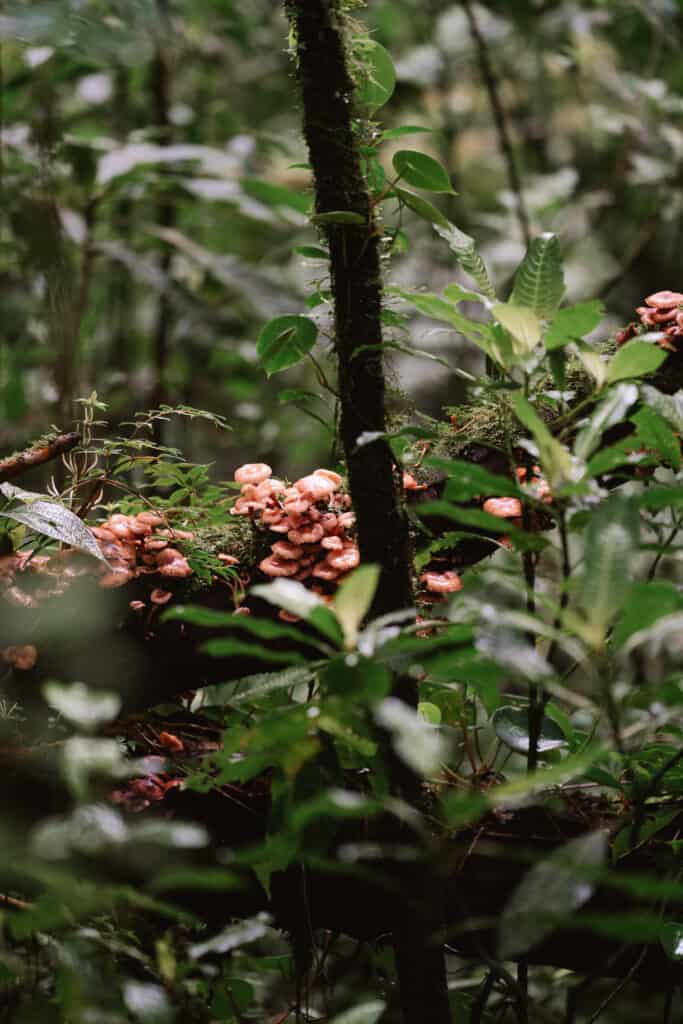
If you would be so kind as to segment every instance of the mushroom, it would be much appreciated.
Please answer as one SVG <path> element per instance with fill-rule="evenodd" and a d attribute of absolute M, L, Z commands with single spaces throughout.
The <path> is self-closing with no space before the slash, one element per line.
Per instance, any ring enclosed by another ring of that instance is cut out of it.
<path fill-rule="evenodd" d="M 502 518 L 516 518 L 522 515 L 522 506 L 519 499 L 512 497 L 501 497 L 497 498 L 490 498 L 485 501 L 483 505 L 483 510 L 491 515 Z"/>
<path fill-rule="evenodd" d="M 461 590 L 463 586 L 460 576 L 454 571 L 449 570 L 442 573 L 431 571 L 423 573 L 420 577 L 420 582 L 424 584 L 426 589 L 430 592 L 440 594 L 453 593 Z"/>
<path fill-rule="evenodd" d="M 299 571 L 299 564 L 294 560 L 282 560 L 273 555 L 263 559 L 259 564 L 259 569 L 266 575 L 273 577 L 287 577 L 292 576 Z"/>
<path fill-rule="evenodd" d="M 133 579 L 134 575 L 132 571 L 125 569 L 116 568 L 112 571 L 104 574 L 99 581 L 99 586 L 107 589 L 116 588 L 124 585 Z"/>
<path fill-rule="evenodd" d="M 164 605 L 169 602 L 172 597 L 172 592 L 164 590 L 160 588 L 154 588 L 150 595 L 150 599 L 153 604 L 160 605 Z"/>
<path fill-rule="evenodd" d="M 336 535 L 324 537 L 321 542 L 321 546 L 327 550 L 336 551 L 341 551 L 344 545 L 340 536 Z"/>
<path fill-rule="evenodd" d="M 282 540 L 274 543 L 271 547 L 272 553 L 281 559 L 288 560 L 292 559 L 299 560 L 303 556 L 304 552 L 303 548 L 287 541 Z"/>
<path fill-rule="evenodd" d="M 182 556 L 160 567 L 159 571 L 162 575 L 173 578 L 186 578 L 192 575 L 192 570 L 186 558 Z"/>
<path fill-rule="evenodd" d="M 663 290 L 646 297 L 645 302 L 650 306 L 658 309 L 676 306 L 683 304 L 683 293 L 675 292 L 668 290 Z"/>
<path fill-rule="evenodd" d="M 174 734 L 164 731 L 159 733 L 158 739 L 160 744 L 171 752 L 176 753 L 184 751 L 184 743 Z"/>
<path fill-rule="evenodd" d="M 322 475 L 315 473 L 297 480 L 294 485 L 301 494 L 315 502 L 329 498 L 337 490 L 338 486 L 335 482 Z"/>
<path fill-rule="evenodd" d="M 232 555 L 227 553 L 218 553 L 217 559 L 227 565 L 233 566 L 239 564 L 239 559 Z"/>
<path fill-rule="evenodd" d="M 294 544 L 309 544 L 318 543 L 324 535 L 322 526 L 318 523 L 314 523 L 309 528 L 300 530 L 293 529 L 288 532 L 288 540 Z"/>
<path fill-rule="evenodd" d="M 1 653 L 3 660 L 17 670 L 24 671 L 30 670 L 35 666 L 38 655 L 37 648 L 32 645 L 12 645 L 3 649 Z"/>
<path fill-rule="evenodd" d="M 331 554 L 327 556 L 327 564 L 339 572 L 346 572 L 358 566 L 360 562 L 360 554 L 358 548 L 354 545 L 348 545 L 343 548 L 341 552 Z"/>
<path fill-rule="evenodd" d="M 261 483 L 272 475 L 272 471 L 271 467 L 263 463 L 249 463 L 241 466 L 235 471 L 234 476 L 235 481 L 241 484 L 253 484 L 257 485 Z"/>

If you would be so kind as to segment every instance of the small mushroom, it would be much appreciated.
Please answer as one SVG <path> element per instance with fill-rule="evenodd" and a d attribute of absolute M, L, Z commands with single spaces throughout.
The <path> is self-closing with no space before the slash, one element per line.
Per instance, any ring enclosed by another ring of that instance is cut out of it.
<path fill-rule="evenodd" d="M 160 567 L 159 574 L 172 578 L 186 578 L 192 575 L 192 570 L 187 559 L 182 556 Z"/>
<path fill-rule="evenodd" d="M 360 554 L 358 548 L 354 545 L 347 545 L 339 552 L 334 552 L 327 556 L 327 564 L 339 572 L 346 572 L 357 567 L 360 562 Z"/>
<path fill-rule="evenodd" d="M 420 580 L 428 591 L 439 594 L 453 593 L 461 590 L 463 586 L 460 576 L 454 571 L 449 570 L 442 573 L 431 571 L 425 572 L 420 576 Z"/>
<path fill-rule="evenodd" d="M 221 552 L 217 554 L 217 559 L 223 563 L 227 565 L 235 566 L 239 564 L 239 559 L 234 556 L 230 554 Z"/>
<path fill-rule="evenodd" d="M 281 559 L 288 560 L 294 559 L 299 561 L 304 553 L 303 548 L 287 541 L 282 540 L 274 543 L 271 548 L 272 553 Z"/>
<path fill-rule="evenodd" d="M 156 605 L 165 605 L 172 599 L 172 592 L 164 590 L 160 588 L 156 588 L 151 591 L 150 598 L 151 602 Z"/>
<path fill-rule="evenodd" d="M 342 478 L 339 473 L 326 469 L 316 469 L 313 474 L 315 476 L 320 476 L 328 480 L 335 485 L 335 489 L 337 489 L 341 486 Z"/>
<path fill-rule="evenodd" d="M 515 518 L 521 516 L 522 512 L 522 506 L 519 499 L 512 497 L 500 497 L 498 498 L 490 498 L 485 501 L 483 505 L 483 510 L 491 515 L 502 518 Z"/>
<path fill-rule="evenodd" d="M 145 602 L 138 600 L 133 600 L 129 602 L 129 606 L 131 610 L 137 613 L 141 613 L 145 610 L 146 606 Z"/>
<path fill-rule="evenodd" d="M 326 477 L 319 474 L 314 473 L 298 480 L 294 485 L 301 494 L 306 497 L 315 502 L 329 498 L 337 489 L 338 485 Z"/>
<path fill-rule="evenodd" d="M 646 297 L 645 301 L 647 305 L 658 309 L 676 306 L 683 304 L 683 294 L 681 293 L 668 290 L 663 290 Z"/>
<path fill-rule="evenodd" d="M 127 569 L 115 569 L 112 571 L 104 574 L 99 580 L 99 586 L 107 589 L 116 588 L 124 585 L 134 578 L 133 572 Z"/>
<path fill-rule="evenodd" d="M 273 555 L 263 559 L 259 564 L 259 569 L 266 575 L 273 577 L 287 577 L 292 576 L 298 572 L 299 566 L 295 560 L 282 560 Z"/>
<path fill-rule="evenodd" d="M 37 648 L 32 645 L 12 645 L 3 649 L 1 653 L 4 661 L 10 665 L 16 670 L 25 671 L 32 669 L 36 663 L 38 655 Z"/>
<path fill-rule="evenodd" d="M 257 485 L 261 483 L 272 475 L 272 471 L 271 467 L 263 463 L 251 463 L 249 464 L 244 464 L 235 471 L 234 476 L 235 481 L 241 484 L 252 484 Z"/>
<path fill-rule="evenodd" d="M 168 750 L 174 753 L 178 753 L 184 751 L 184 744 L 180 738 L 169 732 L 163 731 L 159 733 L 158 739 L 160 744 Z"/>

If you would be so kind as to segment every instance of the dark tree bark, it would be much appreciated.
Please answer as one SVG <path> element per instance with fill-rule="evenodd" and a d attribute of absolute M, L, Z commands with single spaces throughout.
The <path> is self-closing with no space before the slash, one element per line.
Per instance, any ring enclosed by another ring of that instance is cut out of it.
<path fill-rule="evenodd" d="M 361 561 L 380 565 L 381 576 L 373 607 L 375 616 L 412 606 L 411 559 L 407 518 L 400 502 L 393 457 L 387 442 L 382 438 L 358 445 L 363 433 L 385 434 L 386 426 L 381 317 L 382 291 L 379 242 L 380 235 L 361 168 L 357 137 L 354 128 L 354 87 L 349 74 L 339 4 L 334 0 L 286 0 L 286 7 L 295 31 L 299 77 L 302 91 L 304 131 L 315 180 L 316 209 L 319 215 L 340 212 L 356 214 L 357 223 L 324 222 L 329 247 L 341 413 L 341 436 L 356 517 Z M 403 914 L 393 933 L 404 1023 L 451 1024 L 443 948 L 434 938 L 440 927 L 440 895 L 428 865 L 420 863 L 407 883 L 421 898 L 423 915 Z M 394 790 L 418 807 L 421 799 L 420 784 L 395 757 L 387 759 Z M 412 680 L 396 679 L 393 692 L 413 706 L 417 703 L 416 683 Z"/>

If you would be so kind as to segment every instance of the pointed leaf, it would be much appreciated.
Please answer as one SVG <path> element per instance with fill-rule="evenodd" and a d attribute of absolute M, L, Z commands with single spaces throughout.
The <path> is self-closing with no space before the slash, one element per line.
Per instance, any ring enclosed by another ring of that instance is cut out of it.
<path fill-rule="evenodd" d="M 0 516 L 15 520 L 35 532 L 85 552 L 101 561 L 107 562 L 90 530 L 82 520 L 67 508 L 55 501 L 47 500 L 43 496 L 23 491 L 8 484 L 0 484 L 0 490 L 8 498 L 20 497 L 30 500 L 26 503 L 0 512 Z"/>
<path fill-rule="evenodd" d="M 667 358 L 668 354 L 664 349 L 644 341 L 633 341 L 618 349 L 607 368 L 607 379 L 610 384 L 620 380 L 640 377 L 655 372 Z"/>
<path fill-rule="evenodd" d="M 560 310 L 554 317 L 546 333 L 544 341 L 547 350 L 554 350 L 562 347 L 572 341 L 577 341 L 595 329 L 601 321 L 604 311 L 602 304 L 598 299 L 588 302 L 582 303 Z"/>
<path fill-rule="evenodd" d="M 568 451 L 553 436 L 534 408 L 519 391 L 512 397 L 512 405 L 519 420 L 532 434 L 538 446 L 544 472 L 551 486 L 555 486 L 570 479 L 572 467 L 571 457 Z"/>
<path fill-rule="evenodd" d="M 513 350 L 515 354 L 524 356 L 531 353 L 541 339 L 542 329 L 541 322 L 534 312 L 529 309 L 509 303 L 500 303 L 492 307 L 492 314 L 509 332 L 514 340 Z"/>
<path fill-rule="evenodd" d="M 538 317 L 546 319 L 554 315 L 564 295 L 564 281 L 560 248 L 557 236 L 551 233 L 546 233 L 532 240 L 525 256 L 516 274 L 513 290 L 510 299 L 511 303 L 531 309 Z"/>
<path fill-rule="evenodd" d="M 394 169 L 407 184 L 415 188 L 437 193 L 447 193 L 454 194 L 448 173 L 438 161 L 426 154 L 416 151 L 400 150 L 394 154 L 392 161 Z"/>
<path fill-rule="evenodd" d="M 584 573 L 579 592 L 579 601 L 598 636 L 603 635 L 623 606 L 628 595 L 633 555 L 638 549 L 640 525 L 637 502 L 618 494 L 613 494 L 603 502 L 593 514 L 585 535 Z"/>
<path fill-rule="evenodd" d="M 434 221 L 434 229 L 448 244 L 465 272 L 474 279 L 481 290 L 486 296 L 495 301 L 497 297 L 487 269 L 482 258 L 477 249 L 475 240 L 460 230 L 450 222 L 446 220 L 445 224 Z"/>
<path fill-rule="evenodd" d="M 374 40 L 370 40 L 364 53 L 364 76 L 362 81 L 357 85 L 356 96 L 358 104 L 366 109 L 371 114 L 388 102 L 394 92 L 396 80 L 396 75 L 394 66 L 391 56 L 385 48 Z"/>
<path fill-rule="evenodd" d="M 355 570 L 352 574 L 343 581 L 336 594 L 333 606 L 335 614 L 342 628 L 346 647 L 351 650 L 355 647 L 358 635 L 359 626 L 369 610 L 377 588 L 380 572 L 379 567 L 374 565 L 364 565 Z"/>
<path fill-rule="evenodd" d="M 286 369 L 299 363 L 315 344 L 318 332 L 315 323 L 307 317 L 295 315 L 286 315 L 274 319 L 265 325 L 259 336 L 257 344 L 257 353 L 268 376 Z"/>
<path fill-rule="evenodd" d="M 530 744 L 530 734 L 529 713 L 527 707 L 519 708 L 504 706 L 497 709 L 492 717 L 493 728 L 498 738 L 512 750 L 518 753 L 528 753 Z M 550 718 L 544 716 L 537 746 L 538 752 L 541 753 L 567 746 L 567 741 L 561 728 Z"/>
<path fill-rule="evenodd" d="M 605 863 L 608 851 L 608 840 L 605 831 L 596 831 L 572 840 L 530 869 L 512 894 L 501 919 L 498 950 L 501 959 L 510 959 L 524 954 L 554 931 L 556 927 L 589 901 L 596 885 L 585 875 Z"/>
<path fill-rule="evenodd" d="M 406 206 L 423 219 L 434 225 L 446 227 L 449 223 L 446 217 L 429 201 L 407 189 L 395 186 L 392 191 L 392 195 L 394 195 Z"/>

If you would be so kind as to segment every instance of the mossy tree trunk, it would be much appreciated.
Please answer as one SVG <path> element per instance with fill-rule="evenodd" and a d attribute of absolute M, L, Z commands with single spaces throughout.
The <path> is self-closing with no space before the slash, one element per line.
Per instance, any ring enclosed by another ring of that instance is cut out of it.
<path fill-rule="evenodd" d="M 380 236 L 361 166 L 357 137 L 354 128 L 354 88 L 349 72 L 338 0 L 284 0 L 295 35 L 298 73 L 302 92 L 304 131 L 315 181 L 316 206 L 318 215 L 340 212 L 356 214 L 355 222 L 325 222 L 335 317 L 335 334 L 341 414 L 341 434 L 355 513 L 362 562 L 378 564 L 382 573 L 372 612 L 378 616 L 412 606 L 411 557 L 407 519 L 399 497 L 399 483 L 391 451 L 384 438 L 358 445 L 363 434 L 386 432 L 385 385 L 382 354 Z M 420 862 L 408 884 L 423 897 L 424 915 L 418 920 L 408 913 L 395 930 L 394 941 L 404 1024 L 451 1024 L 443 949 L 434 937 L 440 926 L 440 898 L 429 867 Z M 395 790 L 415 804 L 420 803 L 420 783 L 392 756 L 388 762 Z M 413 680 L 396 679 L 394 693 L 415 707 L 418 698 Z"/>

